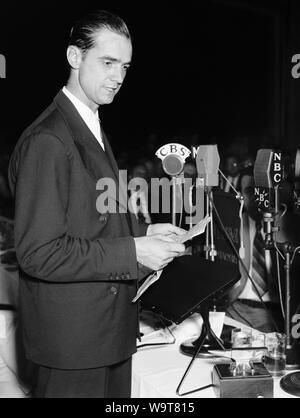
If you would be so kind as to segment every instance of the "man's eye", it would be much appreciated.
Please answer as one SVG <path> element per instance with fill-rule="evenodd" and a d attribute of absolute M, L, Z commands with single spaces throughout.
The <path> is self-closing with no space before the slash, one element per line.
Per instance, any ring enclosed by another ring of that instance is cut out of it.
<path fill-rule="evenodd" d="M 131 66 L 123 66 L 123 69 L 124 71 L 128 71 L 130 67 Z"/>
<path fill-rule="evenodd" d="M 108 67 L 110 67 L 112 64 L 112 62 L 110 61 L 104 61 L 104 65 Z"/>

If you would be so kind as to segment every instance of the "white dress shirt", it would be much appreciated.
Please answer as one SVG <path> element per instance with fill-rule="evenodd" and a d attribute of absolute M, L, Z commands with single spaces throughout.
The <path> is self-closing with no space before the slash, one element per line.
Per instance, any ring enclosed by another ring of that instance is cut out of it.
<path fill-rule="evenodd" d="M 97 112 L 95 113 L 86 105 L 75 96 L 65 87 L 63 87 L 62 91 L 69 99 L 73 104 L 80 115 L 88 127 L 99 143 L 104 151 L 105 149 L 104 144 L 101 135 L 100 120 Z"/>

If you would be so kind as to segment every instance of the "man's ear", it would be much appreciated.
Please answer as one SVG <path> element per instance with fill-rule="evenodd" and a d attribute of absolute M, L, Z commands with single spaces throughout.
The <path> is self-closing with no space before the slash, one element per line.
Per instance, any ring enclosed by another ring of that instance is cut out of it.
<path fill-rule="evenodd" d="M 77 47 L 72 45 L 68 47 L 67 52 L 67 59 L 71 68 L 76 69 L 78 69 L 80 65 L 82 58 L 82 51 Z"/>

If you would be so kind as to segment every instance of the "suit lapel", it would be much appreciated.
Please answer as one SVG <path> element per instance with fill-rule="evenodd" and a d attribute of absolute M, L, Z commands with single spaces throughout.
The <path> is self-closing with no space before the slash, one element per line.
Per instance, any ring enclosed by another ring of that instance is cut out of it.
<path fill-rule="evenodd" d="M 106 155 L 112 169 L 113 170 L 116 177 L 117 179 L 119 176 L 119 171 L 112 149 L 105 133 L 101 126 L 101 133 L 103 140 Z"/>
<path fill-rule="evenodd" d="M 101 130 L 105 148 L 105 153 L 100 144 L 87 126 L 74 106 L 63 92 L 61 90 L 55 98 L 54 101 L 64 120 L 74 141 L 76 147 L 79 153 L 84 166 L 87 171 L 96 183 L 103 178 L 112 178 L 116 185 L 117 196 L 110 196 L 116 200 L 123 209 L 127 211 L 127 194 L 126 196 L 127 185 L 122 184 L 119 188 L 119 172 L 111 147 L 103 130 Z"/>
<path fill-rule="evenodd" d="M 63 117 L 81 157 L 83 163 L 86 169 L 96 182 L 103 177 L 113 177 L 117 182 L 117 178 L 101 146 L 90 130 L 87 126 L 74 106 L 61 90 L 54 100 L 55 103 Z"/>

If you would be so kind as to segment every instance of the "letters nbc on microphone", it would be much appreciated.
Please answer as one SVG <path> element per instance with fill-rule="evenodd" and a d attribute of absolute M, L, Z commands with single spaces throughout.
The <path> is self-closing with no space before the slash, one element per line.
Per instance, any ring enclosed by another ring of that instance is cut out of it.
<path fill-rule="evenodd" d="M 275 197 L 274 190 L 280 183 L 282 179 L 282 173 L 283 169 L 282 164 L 282 155 L 280 151 L 274 151 L 270 149 L 260 149 L 257 154 L 254 168 L 255 190 L 255 196 L 259 207 L 263 210 L 270 210 L 275 207 Z"/>

